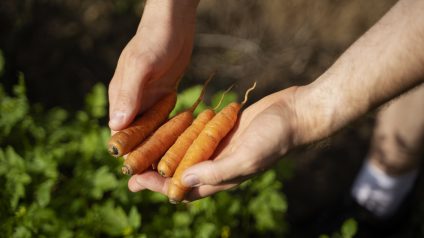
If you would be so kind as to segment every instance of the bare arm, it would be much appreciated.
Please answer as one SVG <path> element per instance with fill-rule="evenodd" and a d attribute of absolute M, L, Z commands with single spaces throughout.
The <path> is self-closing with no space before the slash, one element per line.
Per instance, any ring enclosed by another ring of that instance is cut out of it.
<path fill-rule="evenodd" d="M 214 159 L 200 163 L 188 169 L 183 175 L 182 182 L 193 188 L 187 199 L 194 200 L 237 185 L 251 176 L 268 168 L 295 146 L 312 142 L 326 137 L 370 110 L 409 89 L 423 82 L 424 68 L 424 0 L 401 0 L 373 27 L 348 49 L 324 74 L 311 84 L 303 87 L 293 87 L 267 96 L 243 111 L 238 127 L 223 145 L 223 149 Z M 143 174 L 133 176 L 129 182 L 130 191 L 138 191 L 145 188 L 166 194 L 169 181 L 154 172 L 150 171 Z"/>
<path fill-rule="evenodd" d="M 295 137 L 295 144 L 302 144 L 317 140 L 327 136 L 372 109 L 423 82 L 424 78 L 424 0 L 402 0 L 397 3 L 382 19 L 358 40 L 318 79 L 310 85 L 299 88 L 296 97 L 296 103 L 295 107 L 298 118 L 298 130 Z"/>

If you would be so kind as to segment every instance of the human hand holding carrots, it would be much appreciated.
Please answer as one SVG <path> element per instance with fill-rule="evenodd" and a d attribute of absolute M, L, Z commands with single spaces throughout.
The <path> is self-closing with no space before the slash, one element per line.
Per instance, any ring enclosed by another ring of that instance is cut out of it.
<path fill-rule="evenodd" d="M 193 200 L 233 187 L 253 175 L 269 167 L 292 147 L 313 142 L 328 136 L 370 110 L 423 82 L 423 70 L 422 64 L 424 57 L 422 41 L 423 24 L 422 11 L 424 5 L 422 1 L 403 0 L 398 2 L 380 21 L 356 42 L 322 75 L 314 82 L 309 85 L 287 89 L 266 97 L 243 111 L 239 121 L 232 133 L 220 146 L 219 151 L 211 160 L 202 162 L 187 169 L 182 176 L 182 182 L 185 186 L 194 187 L 184 199 Z M 131 81 L 126 87 L 121 80 L 136 71 L 137 80 L 139 75 L 154 75 L 151 70 L 148 74 L 141 74 L 136 70 L 122 70 L 126 67 L 117 66 L 117 78 L 111 84 L 110 96 L 112 116 L 118 108 L 126 108 L 126 104 L 135 105 L 140 110 L 138 102 L 148 96 L 138 94 L 150 80 L 138 81 Z M 131 191 L 146 189 L 166 194 L 171 180 L 161 176 L 156 172 L 148 171 L 131 177 L 128 185 Z M 172 60 L 157 65 L 164 66 L 161 76 L 169 75 L 163 72 L 174 72 L 170 66 L 177 55 L 166 51 Z M 136 113 L 124 114 L 125 119 L 116 125 L 111 119 L 111 129 L 122 129 Z M 149 52 L 137 57 L 122 57 L 121 64 L 127 64 L 125 58 L 141 59 L 147 55 L 151 55 L 149 66 L 153 66 L 158 56 Z M 172 36 L 164 33 L 164 41 L 159 40 L 163 46 L 169 46 Z M 127 88 L 133 98 L 127 99 L 124 92 Z M 177 38 L 175 44 L 181 46 L 181 38 Z M 160 80 L 150 82 L 159 82 L 162 77 L 153 77 Z M 150 104 L 143 102 L 143 108 Z M 122 101 L 119 95 L 124 95 Z M 133 48 L 131 42 L 129 48 Z M 138 54 L 127 54 L 133 56 Z M 409 14 L 405 15 L 406 10 Z"/>
<path fill-rule="evenodd" d="M 114 75 L 109 86 L 110 117 L 109 126 L 114 131 L 121 130 L 127 127 L 139 113 L 150 107 L 166 94 L 176 90 L 177 81 L 184 71 L 190 59 L 193 43 L 195 23 L 195 14 L 198 0 L 185 0 L 181 1 L 165 0 L 156 0 L 152 1 L 147 1 L 141 21 L 137 31 L 135 35 L 127 45 L 120 56 Z"/>
<path fill-rule="evenodd" d="M 293 144 L 292 138 L 295 125 L 295 114 L 293 110 L 293 100 L 295 88 L 291 88 L 268 96 L 244 110 L 237 125 L 229 136 L 221 143 L 217 154 L 210 160 L 200 163 L 189 168 L 183 173 L 181 181 L 184 185 L 193 188 L 185 197 L 186 200 L 195 200 L 210 195 L 219 191 L 228 189 L 236 186 L 243 181 L 256 174 L 268 168 L 284 155 Z M 168 178 L 164 178 L 154 171 L 146 171 L 144 173 L 132 176 L 128 184 L 131 191 L 135 192 L 143 189 L 147 189 L 167 195 L 172 180 Z"/>

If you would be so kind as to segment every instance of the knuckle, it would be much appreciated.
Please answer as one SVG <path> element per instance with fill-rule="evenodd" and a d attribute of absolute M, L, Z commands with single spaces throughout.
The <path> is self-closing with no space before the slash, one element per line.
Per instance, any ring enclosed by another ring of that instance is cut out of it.
<path fill-rule="evenodd" d="M 221 184 L 221 183 L 225 182 L 225 179 L 223 175 L 223 171 L 218 170 L 216 166 L 210 166 L 210 169 L 207 170 L 208 172 L 209 177 L 207 182 L 211 185 Z M 211 160 L 209 163 L 213 163 Z"/>
<path fill-rule="evenodd" d="M 132 96 L 130 96 L 130 92 L 129 92 L 126 90 L 120 90 L 119 93 L 118 100 L 117 98 L 117 103 L 124 106 L 131 105 L 133 104 L 135 100 L 134 100 Z"/>
<path fill-rule="evenodd" d="M 138 52 L 136 51 L 129 51 L 127 54 L 126 58 L 127 64 L 128 66 L 136 68 L 147 73 L 151 73 L 153 71 L 154 65 L 153 60 L 147 54 Z"/>
<path fill-rule="evenodd" d="M 258 173 L 260 171 L 263 164 L 262 162 L 256 159 L 258 157 L 256 156 L 252 156 L 250 157 L 246 157 L 246 159 L 241 163 L 240 164 L 240 171 L 241 176 L 247 176 Z M 253 152 L 250 154 L 253 155 Z"/>

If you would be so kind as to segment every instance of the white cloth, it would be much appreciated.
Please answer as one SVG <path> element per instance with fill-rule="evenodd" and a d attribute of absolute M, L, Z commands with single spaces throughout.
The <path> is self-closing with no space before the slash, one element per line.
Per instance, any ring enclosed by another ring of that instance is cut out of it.
<path fill-rule="evenodd" d="M 367 159 L 357 176 L 351 191 L 352 196 L 356 201 L 359 204 L 371 212 L 378 217 L 383 219 L 388 218 L 395 213 L 410 190 L 418 174 L 418 170 L 414 170 L 399 176 L 392 176 L 387 174 L 379 168 L 372 164 Z"/>

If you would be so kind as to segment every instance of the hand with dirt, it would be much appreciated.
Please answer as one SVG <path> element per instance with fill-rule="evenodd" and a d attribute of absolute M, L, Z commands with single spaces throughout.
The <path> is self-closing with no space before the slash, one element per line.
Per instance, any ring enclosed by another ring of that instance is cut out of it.
<path fill-rule="evenodd" d="M 143 15 L 137 31 L 135 35 L 130 41 L 122 52 L 120 57 L 113 77 L 110 83 L 109 88 L 110 117 L 109 126 L 112 130 L 119 130 L 123 129 L 129 125 L 138 113 L 143 111 L 150 106 L 165 94 L 171 90 L 175 90 L 179 79 L 184 72 L 187 66 L 192 52 L 195 24 L 196 8 L 199 0 L 184 0 L 180 1 L 166 0 L 151 0 L 146 3 Z"/>

